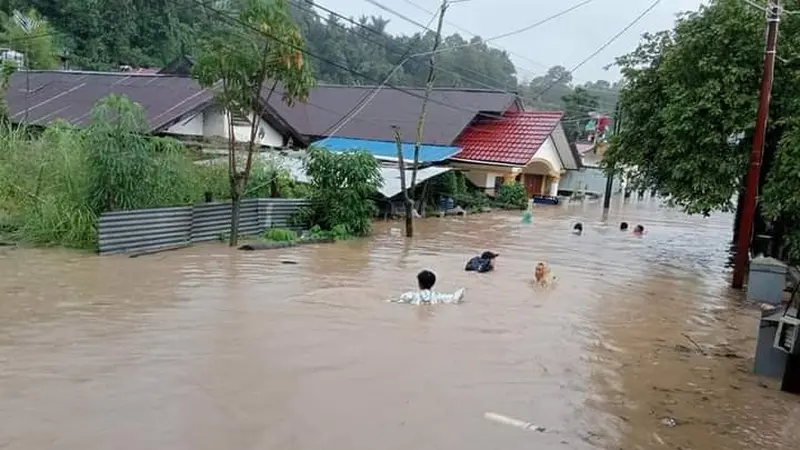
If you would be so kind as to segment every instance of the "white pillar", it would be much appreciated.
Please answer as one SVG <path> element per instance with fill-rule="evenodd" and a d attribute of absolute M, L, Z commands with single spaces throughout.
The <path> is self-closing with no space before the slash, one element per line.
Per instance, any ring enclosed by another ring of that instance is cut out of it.
<path fill-rule="evenodd" d="M 549 196 L 558 196 L 559 178 L 557 177 L 551 177 L 550 190 Z"/>

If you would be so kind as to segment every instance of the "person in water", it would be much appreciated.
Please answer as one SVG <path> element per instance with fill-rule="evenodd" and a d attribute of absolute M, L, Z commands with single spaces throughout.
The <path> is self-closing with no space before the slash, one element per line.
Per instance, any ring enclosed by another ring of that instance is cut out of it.
<path fill-rule="evenodd" d="M 573 234 L 580 235 L 582 234 L 583 230 L 583 228 L 582 223 L 578 222 L 580 223 L 576 223 L 573 228 Z"/>
<path fill-rule="evenodd" d="M 419 290 L 415 291 L 407 292 L 401 295 L 399 299 L 391 301 L 398 303 L 402 303 L 418 305 L 423 304 L 432 304 L 447 303 L 454 304 L 461 303 L 463 300 L 465 289 L 462 288 L 451 294 L 439 293 L 432 290 L 436 282 L 436 276 L 432 271 L 426 270 L 422 270 L 417 276 Z"/>
<path fill-rule="evenodd" d="M 494 261 L 499 255 L 490 251 L 485 251 L 479 256 L 474 257 L 468 261 L 465 267 L 465 271 L 476 271 L 480 273 L 483 273 L 491 271 L 494 269 Z"/>
<path fill-rule="evenodd" d="M 641 224 L 637 224 L 634 228 L 634 229 L 633 233 L 640 236 L 644 234 L 645 230 L 643 226 Z"/>
<path fill-rule="evenodd" d="M 623 231 L 624 231 L 628 230 L 629 226 L 630 225 L 626 222 L 621 222 L 620 226 L 620 230 Z"/>

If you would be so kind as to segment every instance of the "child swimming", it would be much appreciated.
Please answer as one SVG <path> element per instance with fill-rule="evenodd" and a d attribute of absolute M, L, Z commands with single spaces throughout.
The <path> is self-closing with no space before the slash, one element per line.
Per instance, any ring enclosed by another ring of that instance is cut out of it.
<path fill-rule="evenodd" d="M 462 288 L 451 294 L 439 293 L 432 290 L 436 280 L 436 275 L 432 272 L 428 270 L 422 270 L 417 276 L 419 290 L 407 292 L 401 295 L 399 299 L 390 300 L 395 303 L 403 303 L 415 305 L 426 304 L 437 304 L 441 303 L 456 304 L 461 303 L 466 289 Z"/>
<path fill-rule="evenodd" d="M 539 262 L 536 266 L 534 270 L 534 280 L 538 285 L 545 286 L 552 284 L 555 278 L 552 274 L 548 264 L 544 262 Z"/>

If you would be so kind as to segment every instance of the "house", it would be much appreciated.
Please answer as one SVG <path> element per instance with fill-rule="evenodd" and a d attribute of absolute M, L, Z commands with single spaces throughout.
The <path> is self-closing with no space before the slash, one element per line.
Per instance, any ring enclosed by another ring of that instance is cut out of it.
<path fill-rule="evenodd" d="M 567 172 L 582 167 L 576 151 L 569 143 L 561 123 L 564 113 L 539 111 L 512 111 L 497 117 L 481 117 L 464 130 L 454 143 L 464 150 L 451 158 L 452 166 L 462 170 L 471 182 L 493 196 L 503 183 L 522 182 L 531 198 L 536 195 L 547 195 L 554 196 L 558 194 L 560 178 Z"/>
<path fill-rule="evenodd" d="M 582 161 L 582 167 L 580 170 L 567 172 L 562 179 L 559 189 L 564 195 L 585 194 L 591 197 L 600 197 L 604 195 L 607 183 L 607 178 L 605 173 L 600 164 L 608 146 L 608 142 L 601 142 L 596 144 L 591 142 L 577 142 L 576 147 Z M 624 184 L 619 177 L 615 177 L 612 186 L 612 192 L 618 192 L 624 189 Z"/>
<path fill-rule="evenodd" d="M 223 147 L 219 141 L 226 139 L 229 134 L 227 124 L 229 114 L 214 103 L 212 90 L 201 87 L 195 80 L 183 76 L 149 73 L 114 73 L 67 71 L 32 71 L 27 72 L 16 72 L 12 77 L 6 97 L 11 122 L 23 122 L 36 126 L 45 126 L 57 121 L 64 121 L 77 126 L 86 126 L 91 122 L 91 110 L 99 100 L 111 94 L 124 94 L 143 108 L 151 134 L 169 136 L 196 143 L 207 143 Z M 307 140 L 268 105 L 262 117 L 255 118 L 252 113 L 233 118 L 233 132 L 239 141 L 248 141 L 252 120 L 258 120 L 258 144 L 263 148 L 305 147 Z M 31 90 L 26 95 L 28 82 Z"/>

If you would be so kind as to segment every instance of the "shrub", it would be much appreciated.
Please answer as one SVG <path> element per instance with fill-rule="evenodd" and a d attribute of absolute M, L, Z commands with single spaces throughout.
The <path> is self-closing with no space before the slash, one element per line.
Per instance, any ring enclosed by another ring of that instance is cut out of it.
<path fill-rule="evenodd" d="M 141 133 L 147 130 L 140 108 L 125 97 L 112 96 L 100 101 L 93 110 L 91 126 L 86 130 L 78 130 L 66 124 L 54 124 L 37 136 L 23 129 L 0 128 L 0 228 L 13 239 L 40 245 L 57 245 L 80 248 L 95 248 L 97 243 L 96 221 L 103 212 L 121 209 L 168 206 L 200 202 L 210 180 L 220 179 L 212 169 L 194 164 L 183 148 L 173 140 L 147 136 Z"/>
<path fill-rule="evenodd" d="M 324 149 L 312 147 L 309 151 L 309 158 L 307 164 L 307 172 L 310 179 L 310 194 L 311 206 L 302 212 L 294 221 L 318 226 L 325 231 L 331 231 L 340 236 L 365 236 L 371 232 L 372 219 L 377 209 L 372 197 L 382 184 L 379 162 L 369 153 L 360 151 L 340 153 L 334 153 Z"/>
<path fill-rule="evenodd" d="M 496 200 L 496 203 L 502 207 L 512 209 L 524 209 L 528 207 L 528 201 L 527 192 L 524 186 L 519 183 L 512 183 L 510 184 L 505 184 L 500 187 Z"/>
<path fill-rule="evenodd" d="M 294 241 L 298 240 L 298 234 L 294 231 L 290 229 L 280 228 L 269 228 L 262 234 L 262 239 L 269 241 L 288 242 Z"/>

